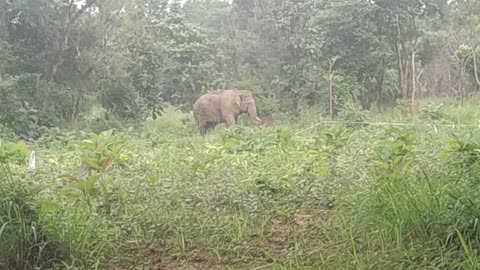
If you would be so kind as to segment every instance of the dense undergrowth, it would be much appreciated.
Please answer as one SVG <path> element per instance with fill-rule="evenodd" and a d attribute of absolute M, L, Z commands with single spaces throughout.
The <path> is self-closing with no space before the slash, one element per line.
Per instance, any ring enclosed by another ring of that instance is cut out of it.
<path fill-rule="evenodd" d="M 410 123 L 406 126 L 390 126 L 370 124 L 315 124 L 322 119 L 312 109 L 294 117 L 278 116 L 275 128 L 254 128 L 243 124 L 230 129 L 222 127 L 205 137 L 198 136 L 188 116 L 171 109 L 156 120 L 147 120 L 142 128 L 134 127 L 94 134 L 75 131 L 50 130 L 32 146 L 36 152 L 37 165 L 35 171 L 28 170 L 25 159 L 29 151 L 23 144 L 7 143 L 10 134 L 4 135 L 0 147 L 0 269 L 461 269 L 478 269 L 480 241 L 478 222 L 480 215 L 480 126 L 476 127 L 480 114 L 475 101 L 461 106 L 447 100 L 422 106 L 415 115 L 400 117 L 396 108 L 381 115 L 353 110 L 342 115 L 343 120 Z"/>

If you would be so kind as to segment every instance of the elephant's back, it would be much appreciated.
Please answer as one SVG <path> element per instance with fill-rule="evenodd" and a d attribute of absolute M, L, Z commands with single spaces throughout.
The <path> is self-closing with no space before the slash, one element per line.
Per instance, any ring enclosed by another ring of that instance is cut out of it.
<path fill-rule="evenodd" d="M 199 97 L 192 107 L 197 108 L 199 108 L 207 106 L 209 106 L 213 103 L 218 102 L 219 98 L 220 98 L 218 94 L 214 94 L 208 93 Z"/>
<path fill-rule="evenodd" d="M 203 112 L 211 112 L 216 111 L 220 98 L 218 95 L 213 94 L 205 94 L 198 98 L 196 102 L 193 104 L 193 108 L 194 112 L 200 113 Z"/>
<path fill-rule="evenodd" d="M 221 113 L 220 102 L 221 97 L 217 94 L 210 94 L 206 93 L 208 94 L 203 95 L 197 99 L 193 106 L 193 110 L 194 116 L 197 121 L 202 120 L 206 122 L 219 122 L 221 117 Z"/>

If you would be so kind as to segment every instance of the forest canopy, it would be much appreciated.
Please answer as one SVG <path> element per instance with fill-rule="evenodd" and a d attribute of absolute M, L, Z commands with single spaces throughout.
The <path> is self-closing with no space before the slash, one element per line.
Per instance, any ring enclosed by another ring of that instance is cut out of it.
<path fill-rule="evenodd" d="M 100 118 L 131 120 L 159 114 L 167 103 L 188 111 L 199 94 L 217 88 L 243 88 L 253 90 L 257 98 L 259 112 L 265 114 L 282 111 L 295 113 L 306 107 L 317 106 L 334 117 L 348 103 L 357 103 L 365 109 L 378 110 L 401 101 L 408 107 L 423 98 L 448 95 L 462 100 L 480 91 L 478 60 L 480 53 L 480 1 L 470 0 L 235 0 L 231 1 L 199 0 L 176 1 L 160 0 L 6 0 L 0 2 L 0 122 L 18 133 L 34 137 L 40 135 L 44 128 L 64 126 Z"/>

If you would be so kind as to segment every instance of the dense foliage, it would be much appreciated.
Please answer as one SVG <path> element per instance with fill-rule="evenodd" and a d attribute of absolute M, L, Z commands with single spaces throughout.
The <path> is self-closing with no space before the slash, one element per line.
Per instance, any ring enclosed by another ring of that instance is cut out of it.
<path fill-rule="evenodd" d="M 256 93 L 261 115 L 285 110 L 295 114 L 307 106 L 319 105 L 335 117 L 350 102 L 356 102 L 364 108 L 382 108 L 401 99 L 408 108 L 418 99 L 431 96 L 448 95 L 464 100 L 480 89 L 478 58 L 480 54 L 478 32 L 480 3 L 472 0 L 463 1 L 431 0 L 426 1 L 398 0 L 367 1 L 363 0 L 307 1 L 285 0 L 238 0 L 233 1 L 209 0 L 170 1 L 166 0 L 91 0 L 85 1 L 63 0 L 13 0 L 0 2 L 0 120 L 17 133 L 36 138 L 45 131 L 45 127 L 88 126 L 99 121 L 107 126 L 116 120 L 134 120 L 159 115 L 167 102 L 189 111 L 194 100 L 203 92 L 219 87 L 239 87 L 251 89 Z"/>

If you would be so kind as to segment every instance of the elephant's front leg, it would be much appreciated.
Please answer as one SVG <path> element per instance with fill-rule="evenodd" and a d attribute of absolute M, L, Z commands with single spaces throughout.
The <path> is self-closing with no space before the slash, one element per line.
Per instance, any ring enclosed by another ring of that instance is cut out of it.
<path fill-rule="evenodd" d="M 235 116 L 228 114 L 229 115 L 224 115 L 224 118 L 226 126 L 228 127 L 232 126 L 236 124 L 236 121 Z"/>

